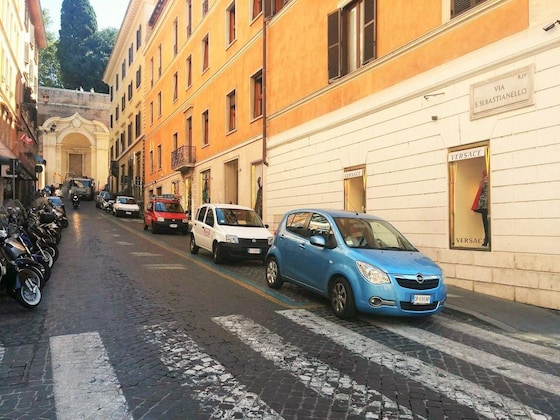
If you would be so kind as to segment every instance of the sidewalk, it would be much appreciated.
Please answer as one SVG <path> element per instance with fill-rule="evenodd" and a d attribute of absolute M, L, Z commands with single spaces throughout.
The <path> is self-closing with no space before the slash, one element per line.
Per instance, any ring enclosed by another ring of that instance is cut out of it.
<path fill-rule="evenodd" d="M 470 291 L 453 286 L 448 286 L 448 296 L 446 305 L 447 309 L 461 312 L 469 315 L 500 328 L 509 333 L 520 334 L 528 338 L 546 342 L 560 348 L 560 311 L 533 306 Z"/>

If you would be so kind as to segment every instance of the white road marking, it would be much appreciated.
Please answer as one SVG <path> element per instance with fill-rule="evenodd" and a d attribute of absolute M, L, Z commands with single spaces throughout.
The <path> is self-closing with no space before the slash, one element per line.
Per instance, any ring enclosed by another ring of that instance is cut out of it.
<path fill-rule="evenodd" d="M 114 243 L 117 243 L 115 244 L 126 246 L 132 246 L 136 244 L 134 244 L 129 242 L 123 241 L 118 241 Z"/>
<path fill-rule="evenodd" d="M 397 351 L 332 322 L 319 317 L 306 310 L 287 310 L 277 312 L 296 323 L 309 329 L 315 333 L 326 337 L 356 354 L 387 368 L 394 372 L 414 380 L 423 385 L 432 389 L 453 400 L 474 410 L 482 416 L 489 418 L 514 418 L 549 419 L 549 416 L 519 402 L 477 385 L 464 379 Z"/>
<path fill-rule="evenodd" d="M 224 366 L 200 349 L 196 343 L 179 328 L 172 326 L 155 325 L 150 327 L 145 327 L 147 341 L 158 345 L 161 349 L 160 358 L 170 371 L 176 371 L 180 372 L 184 381 L 183 386 L 188 386 L 192 388 L 192 397 L 198 401 L 204 409 L 211 413 L 209 418 L 224 419 L 251 419 L 278 420 L 283 418 L 271 408 L 254 393 L 248 391 L 246 387 L 235 379 L 231 373 L 227 372 Z"/>
<path fill-rule="evenodd" d="M 144 264 L 143 267 L 150 270 L 185 270 L 186 268 L 184 265 L 180 264 Z"/>
<path fill-rule="evenodd" d="M 555 349 L 520 340 L 504 335 L 500 334 L 467 324 L 452 320 L 447 318 L 441 319 L 438 317 L 434 317 L 433 321 L 441 325 L 486 341 L 494 342 L 500 346 L 508 348 L 534 356 L 553 363 L 560 364 L 560 350 Z M 559 330 L 560 333 L 560 325 Z"/>
<path fill-rule="evenodd" d="M 317 359 L 305 357 L 301 349 L 287 343 L 279 336 L 262 326 L 240 315 L 233 315 L 213 318 L 213 320 L 227 330 L 237 335 L 243 342 L 282 369 L 289 372 L 305 385 L 324 397 L 333 398 L 343 404 L 347 404 L 351 413 L 369 418 L 376 418 L 381 413 L 386 417 L 393 413 L 401 418 L 412 418 L 412 413 L 407 407 L 401 407 L 394 401 L 382 395 L 377 391 L 357 383 L 350 377 L 333 368 Z"/>
<path fill-rule="evenodd" d="M 421 329 L 400 324 L 398 326 L 385 322 L 374 322 L 372 323 L 384 329 L 426 346 L 467 362 L 493 371 L 501 375 L 531 386 L 560 396 L 560 378 L 546 373 L 502 358 L 432 333 Z"/>
<path fill-rule="evenodd" d="M 50 337 L 50 344 L 54 385 L 55 402 L 57 411 L 57 419 L 61 420 L 90 419 L 112 419 L 119 420 L 132 418 L 128 411 L 127 402 L 123 395 L 117 378 L 111 365 L 103 343 L 97 332 Z"/>
<path fill-rule="evenodd" d="M 130 252 L 131 255 L 137 257 L 157 257 L 162 256 L 162 254 L 158 254 L 147 252 Z"/>

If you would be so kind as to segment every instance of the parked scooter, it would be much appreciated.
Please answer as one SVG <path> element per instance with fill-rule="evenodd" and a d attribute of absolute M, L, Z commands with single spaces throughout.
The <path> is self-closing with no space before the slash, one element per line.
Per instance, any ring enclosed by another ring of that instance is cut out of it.
<path fill-rule="evenodd" d="M 72 197 L 72 204 L 74 209 L 78 209 L 80 204 L 79 200 L 79 196 L 77 194 L 73 194 Z"/>

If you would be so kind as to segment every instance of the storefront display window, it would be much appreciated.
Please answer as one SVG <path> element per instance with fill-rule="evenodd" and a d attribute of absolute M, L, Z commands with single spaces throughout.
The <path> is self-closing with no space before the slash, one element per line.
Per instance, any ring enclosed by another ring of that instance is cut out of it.
<path fill-rule="evenodd" d="M 490 218 L 490 181 L 489 152 L 487 143 L 482 143 L 467 148 L 450 150 L 448 156 L 450 190 L 450 248 L 465 249 L 489 250 L 491 243 Z"/>

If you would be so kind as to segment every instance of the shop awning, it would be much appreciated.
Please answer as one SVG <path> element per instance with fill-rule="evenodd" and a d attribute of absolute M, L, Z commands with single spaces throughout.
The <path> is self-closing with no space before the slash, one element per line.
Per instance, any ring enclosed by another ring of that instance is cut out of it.
<path fill-rule="evenodd" d="M 17 159 L 17 158 L 10 148 L 1 141 L 0 142 L 0 163 L 3 164 L 8 164 L 11 158 L 12 159 Z"/>
<path fill-rule="evenodd" d="M 46 160 L 40 156 L 38 155 L 36 155 L 34 156 L 36 161 L 41 164 L 46 164 Z"/>

